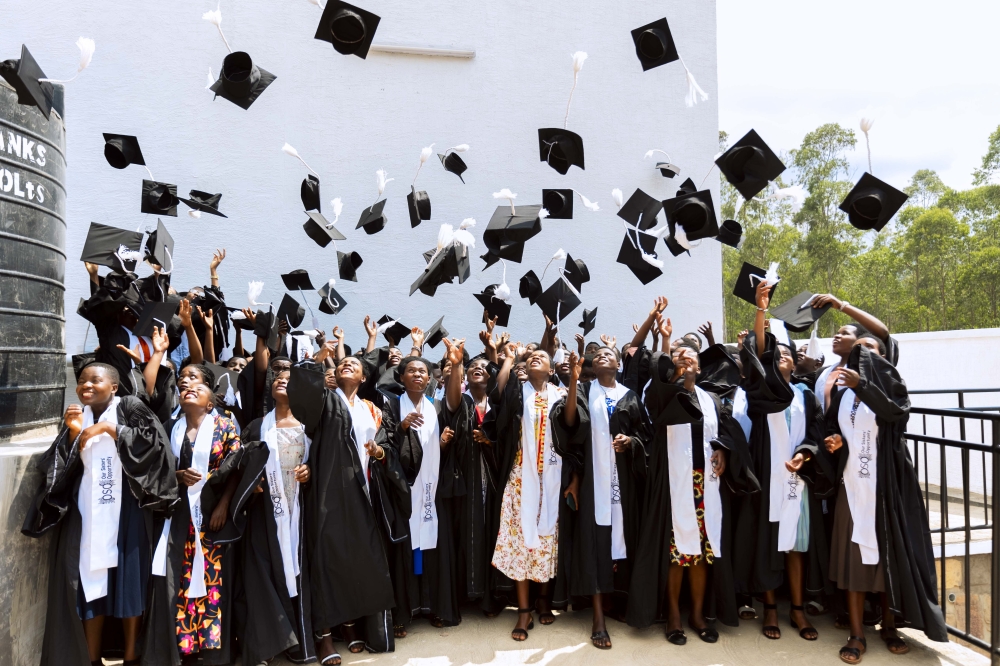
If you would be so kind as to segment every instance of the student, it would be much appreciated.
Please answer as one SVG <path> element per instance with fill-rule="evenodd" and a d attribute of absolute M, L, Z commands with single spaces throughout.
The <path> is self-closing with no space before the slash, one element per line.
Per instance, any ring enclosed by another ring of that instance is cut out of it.
<path fill-rule="evenodd" d="M 21 533 L 35 538 L 54 530 L 48 585 L 47 613 L 40 663 L 44 666 L 81 666 L 101 663 L 102 653 L 114 647 L 101 643 L 106 618 L 121 620 L 125 665 L 139 664 L 138 636 L 150 597 L 150 571 L 155 518 L 169 512 L 179 500 L 167 436 L 156 417 L 140 400 L 131 396 L 116 397 L 120 378 L 114 367 L 101 363 L 90 363 L 78 375 L 76 393 L 82 405 L 69 405 L 59 434 L 40 462 L 47 479 L 27 514 Z"/>

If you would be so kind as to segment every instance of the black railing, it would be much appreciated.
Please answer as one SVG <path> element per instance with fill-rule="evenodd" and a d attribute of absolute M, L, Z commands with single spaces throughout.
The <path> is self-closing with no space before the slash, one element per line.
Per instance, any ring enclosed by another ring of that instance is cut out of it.
<path fill-rule="evenodd" d="M 966 406 L 968 394 L 1000 393 L 1000 389 L 910 390 L 913 402 L 926 402 L 917 396 L 956 396 L 957 407 L 912 407 L 906 435 L 917 474 L 923 489 L 925 505 L 931 524 L 932 541 L 938 550 L 940 602 L 950 634 L 990 653 L 993 666 L 1000 666 L 1000 564 L 994 544 L 1000 544 L 1000 522 L 996 518 L 1000 507 L 1000 447 L 1000 406 Z M 960 571 L 961 583 L 949 585 L 948 562 L 949 557 L 961 557 Z M 973 565 L 973 555 L 989 553 L 988 587 L 982 566 Z M 961 595 L 951 592 L 957 587 Z"/>

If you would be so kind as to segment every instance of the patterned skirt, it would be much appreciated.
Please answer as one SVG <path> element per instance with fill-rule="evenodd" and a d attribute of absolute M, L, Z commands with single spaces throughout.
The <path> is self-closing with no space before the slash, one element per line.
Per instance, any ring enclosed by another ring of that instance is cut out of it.
<path fill-rule="evenodd" d="M 698 555 L 689 555 L 681 554 L 677 549 L 673 536 L 671 536 L 670 563 L 684 567 L 695 566 L 703 561 L 711 565 L 714 561 L 714 556 L 708 538 L 705 525 L 704 494 L 704 474 L 702 469 L 693 469 L 693 489 L 702 553 Z"/>
<path fill-rule="evenodd" d="M 187 591 L 190 586 L 195 545 L 194 538 L 194 528 L 192 524 L 189 528 L 189 535 L 184 548 L 183 572 L 179 586 L 176 607 L 176 631 L 179 650 L 182 655 L 194 654 L 204 650 L 217 649 L 221 648 L 222 615 L 221 610 L 222 576 L 222 563 L 225 545 L 207 545 L 203 531 L 201 537 L 205 563 L 206 597 L 187 598 Z"/>
<path fill-rule="evenodd" d="M 554 534 L 549 536 L 540 536 L 540 548 L 530 550 L 525 544 L 521 526 L 521 464 L 519 455 L 512 469 L 503 494 L 500 528 L 492 563 L 495 568 L 514 581 L 530 580 L 542 583 L 556 576 L 557 569 L 558 541 L 558 523 Z"/>

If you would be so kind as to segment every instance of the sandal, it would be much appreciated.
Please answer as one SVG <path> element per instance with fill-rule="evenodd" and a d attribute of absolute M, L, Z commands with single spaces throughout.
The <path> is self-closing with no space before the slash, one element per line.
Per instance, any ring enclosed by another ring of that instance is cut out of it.
<path fill-rule="evenodd" d="M 765 625 L 762 629 L 763 634 L 767 639 L 776 640 L 780 639 L 781 635 L 780 627 L 773 625 Z M 765 603 L 764 606 L 765 613 L 770 610 L 777 610 L 777 604 L 769 604 Z"/>
<path fill-rule="evenodd" d="M 518 627 L 516 627 L 512 630 L 511 635 L 512 639 L 519 642 L 525 641 L 528 637 L 528 631 L 534 628 L 533 618 L 531 618 L 532 609 L 522 609 L 520 607 L 517 611 L 519 615 L 524 614 L 529 614 L 529 622 L 526 629 Z"/>
<path fill-rule="evenodd" d="M 394 638 L 405 638 L 407 635 L 407 631 L 405 625 L 394 625 L 393 628 Z"/>
<path fill-rule="evenodd" d="M 749 604 L 747 604 L 740 607 L 738 611 L 738 615 L 740 619 L 745 620 L 756 620 L 758 616 L 754 607 Z"/>
<path fill-rule="evenodd" d="M 712 627 L 707 625 L 700 629 L 691 625 L 690 625 L 692 629 L 704 643 L 717 643 L 719 636 L 718 631 Z"/>
<path fill-rule="evenodd" d="M 435 616 L 430 619 L 430 623 L 433 627 L 437 628 L 441 628 L 445 627 L 445 621 L 439 617 Z"/>
<path fill-rule="evenodd" d="M 810 600 L 805 605 L 805 611 L 807 615 L 814 616 L 824 615 L 830 611 L 819 602 L 814 600 Z"/>
<path fill-rule="evenodd" d="M 540 598 L 536 600 L 535 608 L 539 615 L 539 623 L 544 626 L 552 625 L 555 621 L 555 617 L 551 609 L 541 610 L 539 606 L 544 599 Z"/>
<path fill-rule="evenodd" d="M 798 606 L 794 604 L 790 606 L 790 623 L 793 628 L 799 630 L 800 637 L 809 641 L 814 641 L 818 639 L 818 632 L 814 627 L 808 626 L 804 626 L 800 628 L 795 620 L 791 618 L 791 612 L 798 611 L 804 611 L 804 607 L 800 605 Z"/>
<path fill-rule="evenodd" d="M 611 649 L 612 645 L 611 644 L 610 637 L 607 631 L 603 630 L 604 631 L 592 632 L 591 639 L 593 645 L 599 649 L 606 650 Z"/>
<path fill-rule="evenodd" d="M 686 644 L 686 633 L 681 629 L 666 631 L 666 640 L 675 645 L 682 646 Z"/>
<path fill-rule="evenodd" d="M 906 654 L 910 651 L 910 647 L 898 634 L 894 626 L 893 628 L 884 628 L 880 629 L 880 635 L 882 639 L 891 653 L 898 655 Z M 894 635 L 888 637 L 886 632 L 892 632 Z"/>
<path fill-rule="evenodd" d="M 342 659 L 340 654 L 335 651 L 327 656 L 321 659 L 319 662 L 321 666 L 338 666 L 342 663 Z"/>
<path fill-rule="evenodd" d="M 866 651 L 867 646 L 865 637 L 849 636 L 848 643 L 852 640 L 858 641 L 862 645 L 861 649 L 852 647 L 846 645 L 840 649 L 839 655 L 841 660 L 849 664 L 857 664 L 861 662 L 861 657 Z"/>

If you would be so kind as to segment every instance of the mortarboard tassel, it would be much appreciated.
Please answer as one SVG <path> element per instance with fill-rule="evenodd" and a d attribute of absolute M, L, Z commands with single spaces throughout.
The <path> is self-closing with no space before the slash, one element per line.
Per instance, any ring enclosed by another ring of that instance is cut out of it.
<path fill-rule="evenodd" d="M 796 184 L 789 187 L 777 189 L 775 192 L 768 196 L 768 199 L 773 200 L 792 199 L 795 207 L 801 207 L 808 194 L 801 185 Z"/>
<path fill-rule="evenodd" d="M 308 0 L 310 3 L 320 8 L 321 9 L 325 9 L 325 5 L 321 4 L 321 0 Z"/>
<path fill-rule="evenodd" d="M 457 230 L 453 233 L 453 241 L 459 243 L 468 249 L 475 249 L 475 237 L 467 230 L 476 226 L 476 220 L 473 218 L 465 218 L 462 222 Z"/>
<path fill-rule="evenodd" d="M 96 48 L 95 40 L 80 36 L 75 44 L 80 50 L 81 56 L 77 71 L 69 80 L 59 80 L 44 78 L 38 80 L 41 82 L 58 83 L 63 84 L 68 83 L 76 79 L 80 72 L 81 72 L 89 66 Z"/>
<path fill-rule="evenodd" d="M 572 55 L 573 61 L 573 85 L 571 89 L 564 119 L 564 129 L 566 129 L 568 124 L 568 117 L 574 92 L 577 85 L 578 75 L 582 68 L 585 61 L 588 57 L 588 53 L 581 51 L 577 51 Z"/>
<path fill-rule="evenodd" d="M 592 202 L 580 192 L 573 190 L 575 194 L 579 196 L 582 201 L 583 205 L 588 209 L 594 212 L 598 212 L 600 210 L 599 206 L 597 202 Z"/>
<path fill-rule="evenodd" d="M 224 42 L 229 52 L 232 53 L 233 51 L 221 28 L 222 15 L 221 14 L 221 4 L 217 4 L 217 9 L 213 11 L 205 12 L 202 17 L 205 20 L 207 20 L 217 27 L 218 31 Z"/>
<path fill-rule="evenodd" d="M 256 307 L 260 304 L 256 301 L 261 295 L 263 290 L 264 284 L 262 281 L 252 281 L 248 283 L 248 300 L 251 306 L 251 307 Z"/>
<path fill-rule="evenodd" d="M 614 202 L 619 210 L 623 207 L 623 196 L 622 191 L 618 188 L 614 188 L 611 193 Z"/>
<path fill-rule="evenodd" d="M 544 279 L 545 273 L 553 261 L 565 261 L 567 256 L 566 252 L 560 247 L 554 254 L 547 264 L 543 272 L 542 279 Z"/>
<path fill-rule="evenodd" d="M 318 178 L 320 177 L 318 173 L 310 167 L 300 155 L 296 149 L 286 142 L 281 149 L 284 153 L 297 159 L 311 172 Z"/>
<path fill-rule="evenodd" d="M 427 160 L 433 153 L 434 142 L 431 145 L 422 149 L 419 160 L 418 168 L 415 174 L 412 185 L 414 185 L 422 167 Z"/>
<path fill-rule="evenodd" d="M 777 273 L 780 262 L 771 262 L 764 276 L 764 281 L 770 286 L 775 285 L 781 280 Z"/>
<path fill-rule="evenodd" d="M 869 137 L 869 131 L 874 123 L 874 119 L 862 118 L 860 124 L 860 128 L 865 135 L 869 167 L 869 173 L 872 173 L 871 155 Z"/>
<path fill-rule="evenodd" d="M 188 215 L 193 218 L 198 219 L 200 219 L 201 215 L 201 210 L 191 209 L 189 210 L 188 211 Z"/>
<path fill-rule="evenodd" d="M 339 301 L 335 299 L 331 300 L 331 296 L 334 292 L 336 281 L 335 277 L 328 280 L 327 296 L 324 296 L 324 300 L 331 310 L 338 311 L 340 307 Z M 390 321 L 390 325 L 396 323 Z"/>
<path fill-rule="evenodd" d="M 461 144 L 450 148 L 445 151 L 444 155 L 447 156 L 448 153 L 453 152 L 459 153 L 466 152 L 470 150 L 469 144 Z"/>
<path fill-rule="evenodd" d="M 206 89 L 210 89 L 214 83 L 215 79 L 213 75 L 211 67 L 210 66 L 207 75 L 207 80 Z"/>
<path fill-rule="evenodd" d="M 376 171 L 376 176 L 378 195 L 375 202 L 370 207 L 370 211 L 378 200 L 382 195 L 388 182 L 395 180 L 391 178 L 386 179 L 387 173 L 385 170 L 380 168 L 380 169 Z"/>
<path fill-rule="evenodd" d="M 692 73 L 688 68 L 683 58 L 678 57 L 685 70 L 688 90 L 685 100 L 686 106 L 690 108 L 697 104 L 699 100 L 705 102 L 708 98 L 708 94 L 704 92 L 697 83 Z"/>
<path fill-rule="evenodd" d="M 494 297 L 504 302 L 508 301 L 511 293 L 509 287 L 506 282 L 506 262 L 501 258 L 501 262 L 503 266 L 502 282 L 494 289 Z"/>
<path fill-rule="evenodd" d="M 334 220 L 328 224 L 328 228 L 332 228 L 332 226 L 336 224 L 343 209 L 343 203 L 340 197 L 338 197 L 331 200 L 332 209 L 334 216 Z"/>
<path fill-rule="evenodd" d="M 806 346 L 805 355 L 810 358 L 818 360 L 823 355 L 821 350 L 817 331 L 818 325 L 818 321 L 814 323 L 809 341 Z"/>
<path fill-rule="evenodd" d="M 517 197 L 517 193 L 512 193 L 509 188 L 504 188 L 497 192 L 492 193 L 495 199 L 506 199 L 509 201 L 511 209 L 511 215 L 516 215 L 516 213 L 513 200 Z"/>
<path fill-rule="evenodd" d="M 119 245 L 119 248 L 114 253 L 114 254 L 122 264 L 123 271 L 128 273 L 126 266 L 125 267 L 126 262 L 138 262 L 143 258 L 139 251 L 130 249 L 124 245 Z"/>

